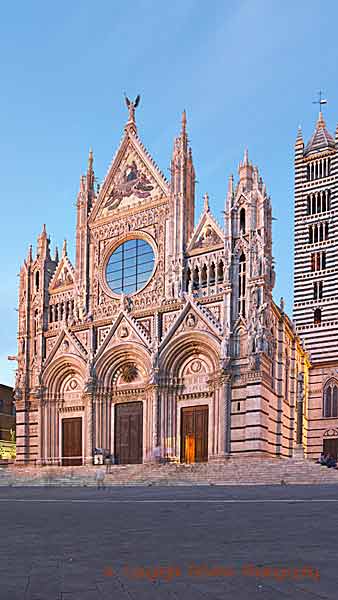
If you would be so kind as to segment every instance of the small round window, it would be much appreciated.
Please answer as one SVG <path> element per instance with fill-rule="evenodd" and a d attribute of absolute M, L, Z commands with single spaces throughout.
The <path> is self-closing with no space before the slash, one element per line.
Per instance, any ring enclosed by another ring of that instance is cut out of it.
<path fill-rule="evenodd" d="M 131 294 L 136 292 L 145 286 L 149 279 L 153 271 L 155 259 L 154 252 L 150 244 L 142 239 L 131 239 L 118 246 L 109 258 L 106 268 L 106 281 L 113 292 L 117 294 Z"/>

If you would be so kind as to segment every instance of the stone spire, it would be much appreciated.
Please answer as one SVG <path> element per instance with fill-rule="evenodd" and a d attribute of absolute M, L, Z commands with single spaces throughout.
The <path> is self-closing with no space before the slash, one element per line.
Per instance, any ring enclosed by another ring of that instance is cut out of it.
<path fill-rule="evenodd" d="M 303 138 L 301 125 L 298 126 L 296 141 L 296 145 L 303 145 L 304 143 Z"/>
<path fill-rule="evenodd" d="M 326 126 L 323 116 L 323 115 L 322 111 L 319 111 L 319 113 L 316 127 L 317 129 L 321 128 L 325 128 Z"/>
<path fill-rule="evenodd" d="M 68 240 L 64 239 L 62 250 L 62 256 L 65 257 L 67 256 L 67 241 Z"/>
<path fill-rule="evenodd" d="M 249 150 L 245 149 L 243 162 L 240 163 L 238 168 L 239 178 L 239 183 L 242 189 L 248 191 L 252 189 L 253 171 L 254 169 L 252 164 L 249 160 L 248 151 Z"/>
<path fill-rule="evenodd" d="M 49 249 L 49 244 L 50 240 L 47 236 L 46 226 L 44 223 L 41 234 L 38 236 L 37 245 L 37 256 L 40 257 L 45 258 L 49 258 L 50 260 Z"/>
<path fill-rule="evenodd" d="M 186 125 L 187 123 L 186 112 L 184 108 L 182 115 L 182 118 L 181 123 L 182 121 L 181 135 L 186 135 Z"/>
<path fill-rule="evenodd" d="M 322 151 L 326 151 L 331 149 L 335 149 L 335 142 L 333 138 L 327 129 L 325 121 L 323 117 L 322 111 L 320 111 L 318 117 L 314 133 L 313 134 L 304 151 L 304 156 L 315 154 Z"/>
<path fill-rule="evenodd" d="M 94 179 L 93 160 L 94 162 L 93 155 L 93 151 L 91 147 L 89 151 L 88 161 L 87 174 L 86 173 L 87 191 L 91 193 L 94 189 Z"/>

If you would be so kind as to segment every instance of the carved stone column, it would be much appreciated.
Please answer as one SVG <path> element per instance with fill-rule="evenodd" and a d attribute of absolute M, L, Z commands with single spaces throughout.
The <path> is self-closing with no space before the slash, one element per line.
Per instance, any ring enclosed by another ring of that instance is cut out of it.
<path fill-rule="evenodd" d="M 93 465 L 93 395 L 91 391 L 86 391 L 83 396 L 83 401 L 85 406 L 86 422 L 86 430 L 84 433 L 86 437 L 86 443 L 85 445 L 86 451 L 84 459 L 84 465 Z"/>
<path fill-rule="evenodd" d="M 294 458 L 304 458 L 303 437 L 303 410 L 304 388 L 304 377 L 303 373 L 298 374 L 297 387 L 296 412 L 297 419 L 296 438 L 296 447 L 294 448 L 293 455 Z"/>
<path fill-rule="evenodd" d="M 231 452 L 231 408 L 232 398 L 231 373 L 224 373 L 223 378 L 223 387 L 224 415 L 225 419 L 224 428 L 224 452 L 225 456 L 230 456 Z"/>

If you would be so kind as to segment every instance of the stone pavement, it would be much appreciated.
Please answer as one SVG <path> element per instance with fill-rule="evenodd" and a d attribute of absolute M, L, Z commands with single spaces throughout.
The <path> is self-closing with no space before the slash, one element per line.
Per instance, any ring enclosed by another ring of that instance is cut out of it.
<path fill-rule="evenodd" d="M 293 600 L 336 599 L 338 583 L 337 555 L 336 550 L 338 531 L 338 485 L 327 486 L 191 487 L 111 487 L 104 490 L 77 488 L 0 488 L 0 522 L 2 537 L 0 552 L 0 600 L 163 600 L 222 600 L 228 598 L 262 600 Z"/>

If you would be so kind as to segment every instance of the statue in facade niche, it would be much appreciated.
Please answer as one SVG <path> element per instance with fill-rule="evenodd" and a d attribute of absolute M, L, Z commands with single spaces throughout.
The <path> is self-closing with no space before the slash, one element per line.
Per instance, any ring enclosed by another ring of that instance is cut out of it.
<path fill-rule="evenodd" d="M 220 351 L 220 360 L 222 368 L 225 369 L 228 367 L 230 359 L 230 332 L 229 327 L 227 322 L 223 332 L 223 336 Z"/>
<path fill-rule="evenodd" d="M 121 310 L 126 312 L 130 312 L 131 308 L 131 301 L 129 297 L 123 293 L 122 292 L 120 299 L 120 308 Z"/>
<path fill-rule="evenodd" d="M 156 340 L 154 339 L 153 343 L 151 347 L 151 367 L 149 383 L 152 384 L 157 384 L 158 380 L 159 365 L 158 362 L 159 357 L 158 350 L 158 345 Z"/>
<path fill-rule="evenodd" d="M 86 377 L 84 387 L 84 392 L 88 392 L 92 391 L 92 388 L 95 381 L 96 375 L 96 373 L 94 363 L 94 354 L 92 351 L 89 353 L 88 360 L 86 366 Z"/>

